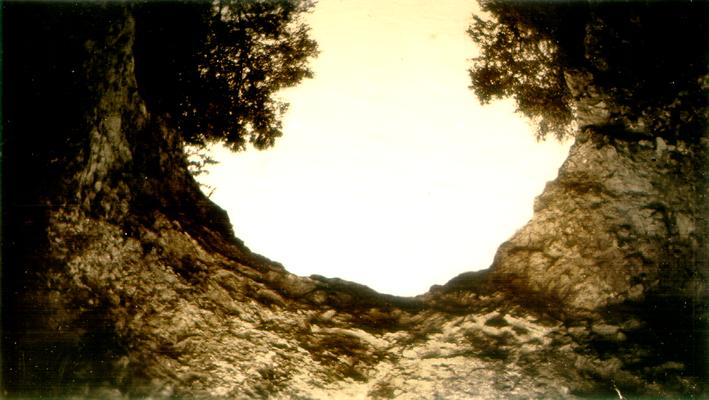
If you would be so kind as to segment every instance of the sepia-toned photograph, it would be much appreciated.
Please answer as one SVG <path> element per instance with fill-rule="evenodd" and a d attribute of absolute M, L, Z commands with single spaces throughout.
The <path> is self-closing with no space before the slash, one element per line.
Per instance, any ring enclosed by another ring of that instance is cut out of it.
<path fill-rule="evenodd" d="M 6 0 L 1 2 L 0 265 L 0 399 L 620 399 L 708 399 L 709 393 L 709 0 Z"/>

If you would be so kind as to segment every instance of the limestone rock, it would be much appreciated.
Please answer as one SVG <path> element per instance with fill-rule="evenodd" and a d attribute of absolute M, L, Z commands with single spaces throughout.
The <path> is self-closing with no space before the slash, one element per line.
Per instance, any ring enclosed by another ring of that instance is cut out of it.
<path fill-rule="evenodd" d="M 224 212 L 202 195 L 187 169 L 179 135 L 165 116 L 153 115 L 140 95 L 131 46 L 136 22 L 121 4 L 96 9 L 100 27 L 69 35 L 78 27 L 37 6 L 19 5 L 4 32 L 17 40 L 6 45 L 9 74 L 16 78 L 6 88 L 16 100 L 6 115 L 6 166 L 25 171 L 27 178 L 7 180 L 4 219 L 3 266 L 3 394 L 9 396 L 67 398 L 272 398 L 276 399 L 571 398 L 582 396 L 701 396 L 704 390 L 704 338 L 699 327 L 706 319 L 704 304 L 707 245 L 705 156 L 707 141 L 621 140 L 600 129 L 604 113 L 596 113 L 578 139 L 557 178 L 536 201 L 534 219 L 501 247 L 491 270 L 464 274 L 413 299 L 382 295 L 362 285 L 335 279 L 295 276 L 280 265 L 251 252 L 234 236 Z M 70 54 L 46 65 L 34 51 L 49 54 Z M 24 21 L 44 19 L 48 28 L 37 33 Z M 46 110 L 53 118 L 35 119 L 35 106 Z M 62 107 L 64 95 L 84 108 Z M 55 79 L 70 71 L 82 71 L 71 80 Z M 31 86 L 39 79 L 55 86 Z"/>
<path fill-rule="evenodd" d="M 701 293 L 703 289 L 702 265 L 697 263 L 706 253 L 705 189 L 695 186 L 704 179 L 705 144 L 690 144 L 682 142 L 669 146 L 659 137 L 653 142 L 648 141 L 632 142 L 611 139 L 589 127 L 573 147 L 556 180 L 548 184 L 543 194 L 536 199 L 534 220 L 521 229 L 501 247 L 493 267 L 498 276 L 514 276 L 530 289 L 556 298 L 572 307 L 590 310 L 631 300 L 642 300 L 644 296 L 671 281 L 674 289 Z"/>

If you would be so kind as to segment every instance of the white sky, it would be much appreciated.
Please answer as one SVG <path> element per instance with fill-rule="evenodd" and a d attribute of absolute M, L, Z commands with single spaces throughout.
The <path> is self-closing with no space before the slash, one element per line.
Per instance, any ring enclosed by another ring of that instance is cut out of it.
<path fill-rule="evenodd" d="M 501 102 L 481 108 L 469 87 L 468 60 L 477 53 L 465 32 L 474 8 L 473 0 L 321 0 L 308 20 L 322 53 L 311 63 L 316 76 L 283 95 L 292 104 L 285 120 L 284 135 L 271 150 L 234 153 L 215 148 L 214 155 L 221 162 L 200 180 L 217 188 L 211 199 L 227 210 L 237 235 L 254 251 L 282 263 L 290 271 L 299 275 L 317 274 L 355 281 L 389 294 L 406 295 L 424 294 L 432 284 L 442 284 L 460 273 L 490 267 L 496 248 L 532 217 L 533 198 L 542 192 L 545 182 L 554 179 L 570 145 L 553 142 L 536 143 L 530 125 L 515 113 L 512 102 Z"/>

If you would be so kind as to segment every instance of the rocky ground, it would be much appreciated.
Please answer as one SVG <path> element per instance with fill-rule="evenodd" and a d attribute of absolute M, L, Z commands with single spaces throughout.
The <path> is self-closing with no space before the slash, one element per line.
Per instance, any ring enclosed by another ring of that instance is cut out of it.
<path fill-rule="evenodd" d="M 280 265 L 249 251 L 233 235 L 224 212 L 206 199 L 188 172 L 179 138 L 162 116 L 153 115 L 139 94 L 132 49 L 135 19 L 121 11 L 102 35 L 83 43 L 87 55 L 82 64 L 95 95 L 82 113 L 82 128 L 70 135 L 60 162 L 46 161 L 57 178 L 56 190 L 35 197 L 32 208 L 20 194 L 8 200 L 15 214 L 4 216 L 14 230 L 3 265 L 4 318 L 3 345 L 4 392 L 8 396 L 95 398 L 274 398 L 300 399 L 395 398 L 399 399 L 703 397 L 706 393 L 706 340 L 705 276 L 707 269 L 706 137 L 694 143 L 667 140 L 645 131 L 641 140 L 629 140 L 605 129 L 601 120 L 582 128 L 558 176 L 536 200 L 534 218 L 501 247 L 490 270 L 464 274 L 414 299 L 382 295 L 360 285 L 331 278 L 294 276 Z"/>

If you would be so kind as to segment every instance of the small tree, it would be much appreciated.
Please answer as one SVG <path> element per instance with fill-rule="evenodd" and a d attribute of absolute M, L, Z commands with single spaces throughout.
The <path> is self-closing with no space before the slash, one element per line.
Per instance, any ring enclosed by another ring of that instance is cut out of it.
<path fill-rule="evenodd" d="M 479 0 L 482 9 L 488 16 L 475 16 L 468 33 L 481 50 L 480 56 L 474 59 L 470 70 L 471 86 L 483 104 L 495 99 L 510 97 L 515 99 L 519 111 L 537 123 L 537 135 L 540 139 L 551 133 L 560 138 L 570 135 L 573 127 L 572 100 L 564 73 L 575 69 L 592 74 L 595 85 L 624 108 L 625 117 L 633 119 L 643 116 L 653 124 L 650 128 L 662 135 L 681 124 L 690 135 L 696 135 L 705 123 L 706 94 L 702 77 L 707 74 L 707 46 L 709 42 L 706 20 L 709 15 L 707 2 L 618 2 L 592 1 L 548 2 L 496 0 Z M 677 123 L 666 123 L 668 112 Z"/>
<path fill-rule="evenodd" d="M 231 150 L 242 150 L 249 143 L 260 149 L 269 148 L 282 133 L 282 117 L 288 105 L 277 97 L 278 90 L 298 84 L 301 80 L 313 76 L 307 61 L 317 54 L 317 44 L 309 36 L 309 28 L 300 17 L 312 8 L 313 4 L 306 0 L 219 0 L 212 3 L 185 1 L 179 4 L 147 1 L 136 7 L 138 34 L 136 45 L 137 74 L 146 98 L 154 109 L 169 115 L 175 125 L 183 134 L 187 144 L 202 146 L 210 142 L 222 142 Z"/>

